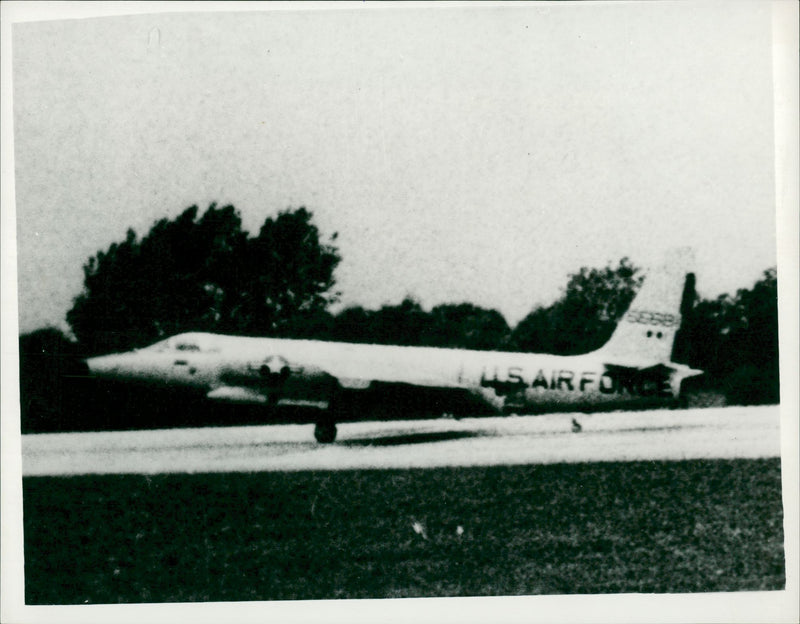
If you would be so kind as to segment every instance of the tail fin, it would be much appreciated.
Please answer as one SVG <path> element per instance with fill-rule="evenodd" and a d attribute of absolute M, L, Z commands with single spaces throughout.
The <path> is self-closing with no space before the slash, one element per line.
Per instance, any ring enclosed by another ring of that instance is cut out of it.
<path fill-rule="evenodd" d="M 683 300 L 685 296 L 685 285 L 687 274 L 694 262 L 693 250 L 686 248 L 679 248 L 668 253 L 663 265 L 646 276 L 642 286 L 608 342 L 600 351 L 606 357 L 627 361 L 670 362 L 675 335 L 680 326 Z"/>

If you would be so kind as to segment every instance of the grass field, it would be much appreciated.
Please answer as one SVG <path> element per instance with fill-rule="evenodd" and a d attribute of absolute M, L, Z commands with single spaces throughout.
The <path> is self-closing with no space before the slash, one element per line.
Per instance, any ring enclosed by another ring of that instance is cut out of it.
<path fill-rule="evenodd" d="M 24 479 L 26 603 L 38 604 L 157 602 L 635 592 L 692 592 L 783 589 L 785 580 L 779 459 L 761 460 L 714 460 L 372 471 L 127 476 L 29 477 Z"/>

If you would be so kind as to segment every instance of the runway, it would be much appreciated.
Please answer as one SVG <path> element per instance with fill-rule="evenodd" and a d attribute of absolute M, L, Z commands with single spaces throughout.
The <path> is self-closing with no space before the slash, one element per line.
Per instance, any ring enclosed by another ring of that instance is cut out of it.
<path fill-rule="evenodd" d="M 33 434 L 22 436 L 23 476 L 95 474 L 236 472 L 407 468 L 680 459 L 778 457 L 780 453 L 779 407 L 773 406 L 699 409 L 503 417 L 355 423 L 340 424 L 337 442 L 324 446 L 313 441 L 313 425 L 278 425 L 112 432 Z"/>

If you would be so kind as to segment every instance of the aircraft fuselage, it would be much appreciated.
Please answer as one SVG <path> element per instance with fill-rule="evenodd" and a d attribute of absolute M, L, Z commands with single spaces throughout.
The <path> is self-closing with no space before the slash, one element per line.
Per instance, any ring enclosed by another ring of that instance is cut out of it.
<path fill-rule="evenodd" d="M 241 337 L 190 333 L 183 343 L 177 336 L 174 343 L 90 359 L 92 375 L 102 379 L 123 380 L 150 386 L 192 389 L 229 402 L 287 405 L 303 403 L 326 407 L 336 390 L 380 392 L 381 387 L 397 385 L 453 391 L 468 389 L 479 394 L 499 411 L 534 412 L 556 409 L 604 408 L 627 405 L 648 405 L 675 400 L 681 385 L 668 377 L 622 376 L 610 374 L 601 357 L 593 355 L 569 356 L 414 347 Z M 371 383 L 363 384 L 364 370 L 368 370 Z M 237 388 L 227 393 L 219 388 Z"/>

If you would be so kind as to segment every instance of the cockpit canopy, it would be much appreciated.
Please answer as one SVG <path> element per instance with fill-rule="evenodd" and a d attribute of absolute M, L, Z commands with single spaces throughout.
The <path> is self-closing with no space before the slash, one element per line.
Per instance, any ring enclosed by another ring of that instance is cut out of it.
<path fill-rule="evenodd" d="M 213 352 L 219 350 L 214 340 L 214 336 L 202 333 L 185 333 L 165 339 L 146 348 L 147 351 L 158 352 Z"/>

